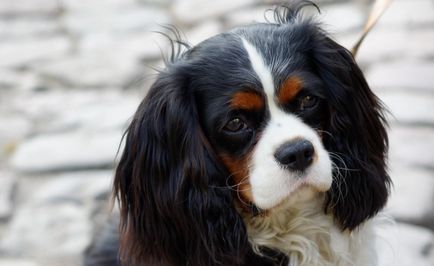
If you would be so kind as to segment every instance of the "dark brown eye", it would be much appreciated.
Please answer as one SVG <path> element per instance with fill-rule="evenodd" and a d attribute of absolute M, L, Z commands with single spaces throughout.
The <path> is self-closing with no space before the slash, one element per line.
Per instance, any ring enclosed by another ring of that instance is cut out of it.
<path fill-rule="evenodd" d="M 245 122 L 241 119 L 237 117 L 231 120 L 224 126 L 224 130 L 231 132 L 237 132 L 247 128 L 247 126 Z"/>
<path fill-rule="evenodd" d="M 318 101 L 318 98 L 314 96 L 310 95 L 305 95 L 300 101 L 299 108 L 300 110 L 304 110 L 309 109 L 315 107 Z"/>

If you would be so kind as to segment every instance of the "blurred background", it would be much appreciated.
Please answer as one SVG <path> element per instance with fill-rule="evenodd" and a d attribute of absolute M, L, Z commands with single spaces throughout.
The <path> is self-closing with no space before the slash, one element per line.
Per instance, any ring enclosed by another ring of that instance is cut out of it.
<path fill-rule="evenodd" d="M 255 21 L 264 21 L 264 11 L 280 1 L 230 0 L 208 1 L 186 0 L 0 0 L 0 266 L 29 266 L 80 265 L 84 251 L 89 244 L 93 233 L 104 221 L 109 210 L 107 199 L 110 192 L 116 153 L 124 129 L 155 76 L 155 69 L 162 66 L 161 51 L 167 54 L 167 40 L 152 30 L 165 31 L 161 25 L 172 24 L 181 29 L 192 44 L 231 28 Z M 357 59 L 373 89 L 390 109 L 390 172 L 395 185 L 386 211 L 398 221 L 394 226 L 385 226 L 381 231 L 382 243 L 379 247 L 382 265 L 434 265 L 434 33 L 434 0 L 396 0 L 362 45 Z M 317 17 L 332 36 L 349 49 L 357 40 L 369 10 L 370 1 L 316 0 L 323 12 Z"/>

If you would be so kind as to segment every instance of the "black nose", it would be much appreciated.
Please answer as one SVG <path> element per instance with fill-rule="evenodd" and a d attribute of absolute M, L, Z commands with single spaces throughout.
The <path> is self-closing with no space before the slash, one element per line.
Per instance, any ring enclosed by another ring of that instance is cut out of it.
<path fill-rule="evenodd" d="M 314 148 L 311 142 L 307 140 L 298 140 L 294 141 L 287 142 L 280 146 L 277 150 L 274 155 L 277 161 L 286 168 L 293 170 L 303 171 L 312 163 L 314 154 Z"/>

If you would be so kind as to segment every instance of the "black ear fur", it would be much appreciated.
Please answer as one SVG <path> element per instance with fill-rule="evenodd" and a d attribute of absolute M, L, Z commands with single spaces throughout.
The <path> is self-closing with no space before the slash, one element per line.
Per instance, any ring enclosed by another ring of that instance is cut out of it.
<path fill-rule="evenodd" d="M 381 102 L 370 89 L 361 71 L 355 62 L 353 57 L 349 51 L 328 38 L 316 42 L 323 45 L 317 47 L 314 57 L 316 68 L 325 85 L 329 104 L 330 117 L 326 129 L 330 134 L 324 134 L 324 141 L 334 163 L 334 179 L 332 187 L 327 196 L 326 209 L 332 212 L 341 225 L 343 229 L 354 229 L 365 220 L 375 215 L 385 204 L 387 200 L 391 181 L 387 173 L 386 165 L 388 144 L 388 139 L 385 127 L 386 123 Z"/>
<path fill-rule="evenodd" d="M 200 127 L 193 94 L 188 89 L 188 71 L 183 72 L 181 67 L 171 66 L 168 71 L 161 74 L 138 109 L 127 131 L 126 143 L 124 151 L 117 169 L 114 184 L 114 192 L 119 201 L 121 210 L 121 256 L 124 263 L 136 265 L 238 265 L 247 251 L 248 243 L 244 225 L 233 205 L 232 195 L 230 189 L 224 189 L 227 175 L 226 170 L 220 166 Z"/>

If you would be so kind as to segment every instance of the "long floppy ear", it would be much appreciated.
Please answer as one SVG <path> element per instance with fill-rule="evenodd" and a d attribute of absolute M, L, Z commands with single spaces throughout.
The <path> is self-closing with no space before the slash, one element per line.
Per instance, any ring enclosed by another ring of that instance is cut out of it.
<path fill-rule="evenodd" d="M 124 151 L 117 169 L 114 184 L 114 192 L 120 202 L 121 216 L 120 235 L 121 260 L 129 265 L 237 265 L 247 251 L 248 243 L 244 225 L 233 205 L 231 190 L 225 188 L 227 173 L 220 165 L 200 127 L 194 97 L 188 88 L 186 72 L 172 65 L 167 72 L 161 74 L 139 107 L 128 129 Z"/>
<path fill-rule="evenodd" d="M 326 87 L 326 91 L 329 104 L 329 124 L 324 126 L 330 134 L 324 134 L 324 141 L 334 163 L 334 180 L 326 202 L 326 209 L 332 212 L 341 225 L 342 229 L 354 229 L 365 220 L 375 215 L 385 204 L 387 200 L 391 181 L 387 173 L 386 165 L 388 144 L 387 132 L 385 128 L 386 123 L 381 102 L 370 89 L 361 71 L 355 62 L 353 57 L 349 51 L 328 38 L 324 38 L 320 46 L 316 49 L 314 57 L 316 68 Z"/>

